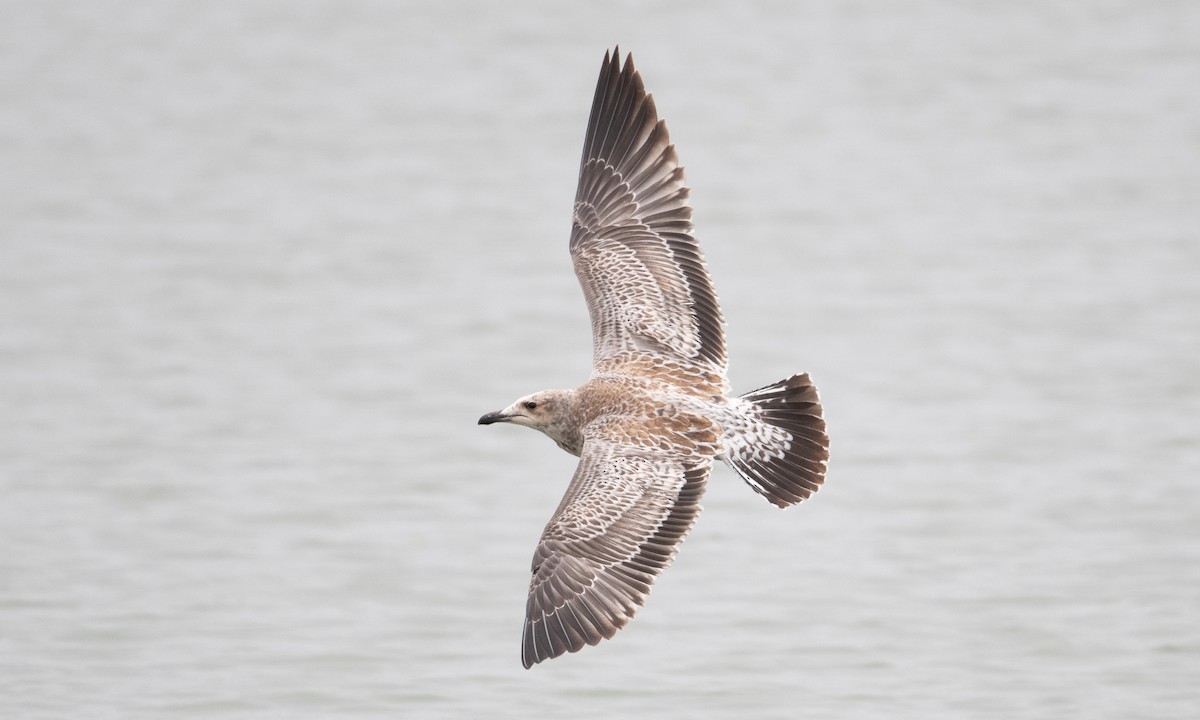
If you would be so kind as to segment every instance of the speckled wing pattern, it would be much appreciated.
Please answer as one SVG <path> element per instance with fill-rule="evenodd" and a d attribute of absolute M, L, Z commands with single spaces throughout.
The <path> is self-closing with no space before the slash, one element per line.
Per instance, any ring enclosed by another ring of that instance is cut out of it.
<path fill-rule="evenodd" d="M 522 645 L 522 662 L 526 667 L 611 637 L 632 618 L 644 601 L 656 576 L 670 563 L 701 509 L 699 503 L 711 468 L 716 429 L 702 417 L 663 418 L 661 426 L 650 426 L 649 421 L 615 417 L 593 423 L 587 430 L 580 461 L 567 492 L 544 531 L 534 555 Z"/>
<path fill-rule="evenodd" d="M 723 373 L 727 360 L 722 316 L 701 251 L 692 233 L 689 191 L 664 122 L 659 120 L 652 97 L 646 91 L 630 56 L 621 67 L 618 49 L 604 59 L 589 119 L 574 209 L 570 251 L 588 305 L 593 331 L 593 360 L 597 367 L 618 356 L 644 353 L 664 359 L 679 360 Z"/>

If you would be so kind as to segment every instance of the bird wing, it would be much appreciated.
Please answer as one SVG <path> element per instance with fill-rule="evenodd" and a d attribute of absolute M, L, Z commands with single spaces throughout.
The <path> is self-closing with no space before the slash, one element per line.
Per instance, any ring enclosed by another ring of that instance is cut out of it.
<path fill-rule="evenodd" d="M 718 435 L 710 420 L 689 416 L 643 420 L 596 421 L 585 430 L 581 459 L 566 493 L 544 531 L 534 555 L 522 645 L 522 661 L 525 667 L 609 638 L 630 621 L 649 593 L 654 580 L 671 562 L 698 514 Z"/>
<path fill-rule="evenodd" d="M 664 122 L 658 119 L 652 97 L 646 91 L 630 56 L 621 68 L 618 49 L 607 55 L 600 73 L 586 135 L 574 208 L 570 253 L 588 305 L 593 329 L 593 356 L 595 367 L 610 366 L 629 354 L 647 354 L 698 365 L 723 374 L 727 361 L 722 315 L 702 253 L 692 233 L 689 191 Z"/>

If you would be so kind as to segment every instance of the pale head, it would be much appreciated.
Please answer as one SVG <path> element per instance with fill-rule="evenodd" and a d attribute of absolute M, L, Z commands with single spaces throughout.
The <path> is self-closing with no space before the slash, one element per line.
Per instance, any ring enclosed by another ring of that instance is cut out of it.
<path fill-rule="evenodd" d="M 578 456 L 582 442 L 574 417 L 576 390 L 544 390 L 522 397 L 505 409 L 483 415 L 478 422 L 482 425 L 504 422 L 530 427 L 547 435 L 565 450 Z"/>

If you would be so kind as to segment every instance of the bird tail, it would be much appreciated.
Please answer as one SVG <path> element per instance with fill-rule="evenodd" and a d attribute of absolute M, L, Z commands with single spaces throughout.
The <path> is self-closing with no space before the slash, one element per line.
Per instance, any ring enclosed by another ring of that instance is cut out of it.
<path fill-rule="evenodd" d="M 806 373 L 794 376 L 743 395 L 733 405 L 740 411 L 738 419 L 727 425 L 724 436 L 725 446 L 724 459 L 753 489 L 781 508 L 800 502 L 816 492 L 824 481 L 829 444 L 817 390 Z"/>

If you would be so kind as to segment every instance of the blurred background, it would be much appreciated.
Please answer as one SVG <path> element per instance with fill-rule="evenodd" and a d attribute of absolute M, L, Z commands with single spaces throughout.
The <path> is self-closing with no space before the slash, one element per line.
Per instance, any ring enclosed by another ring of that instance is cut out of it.
<path fill-rule="evenodd" d="M 0 714 L 13 718 L 454 718 L 459 717 L 1192 718 L 1200 672 L 1200 378 L 1200 5 L 1184 2 L 621 2 L 250 2 L 4 2 L 0 48 Z M 821 387 L 833 445 L 826 489 L 801 507 L 780 513 L 718 466 L 698 525 L 638 618 L 612 641 L 525 671 L 518 657 L 531 551 L 576 462 L 531 431 L 475 425 L 478 417 L 538 388 L 577 386 L 590 372 L 590 327 L 566 250 L 575 175 L 595 79 L 606 49 L 632 51 L 689 172 L 697 227 L 728 322 L 732 385 L 741 393 L 806 369 Z"/>

